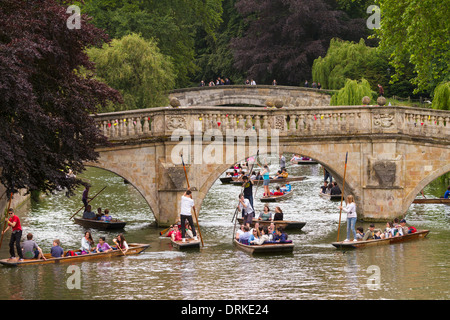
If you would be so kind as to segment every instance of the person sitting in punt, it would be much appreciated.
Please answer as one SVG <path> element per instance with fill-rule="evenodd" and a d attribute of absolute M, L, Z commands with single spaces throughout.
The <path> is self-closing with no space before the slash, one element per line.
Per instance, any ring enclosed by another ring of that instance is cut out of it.
<path fill-rule="evenodd" d="M 251 234 L 248 239 L 248 241 L 247 239 L 248 244 L 252 244 L 252 241 L 259 240 L 259 236 L 258 233 L 259 232 L 257 228 L 253 228 L 251 232 Z"/>
<path fill-rule="evenodd" d="M 268 231 L 267 235 L 269 236 L 269 241 L 273 241 L 273 239 L 275 235 L 275 224 L 272 222 L 268 227 Z"/>
<path fill-rule="evenodd" d="M 103 216 L 102 209 L 103 208 L 98 207 L 100 208 L 97 208 L 96 220 L 101 220 L 102 216 Z"/>
<path fill-rule="evenodd" d="M 361 241 L 359 240 L 363 240 L 364 236 L 364 234 L 363 227 L 357 227 L 356 230 L 356 240 Z"/>
<path fill-rule="evenodd" d="M 106 241 L 105 238 L 106 237 L 100 237 L 99 240 L 99 242 L 96 247 L 96 252 L 99 253 L 104 252 L 108 252 L 113 250 Z"/>
<path fill-rule="evenodd" d="M 112 221 L 112 217 L 109 214 L 109 209 L 105 209 L 104 214 L 101 218 L 101 220 L 106 222 L 110 222 Z"/>
<path fill-rule="evenodd" d="M 272 213 L 271 213 L 268 205 L 266 204 L 264 207 L 263 212 L 261 212 L 257 220 L 268 221 L 272 220 Z"/>
<path fill-rule="evenodd" d="M 282 171 L 281 174 L 282 178 L 284 178 L 284 179 L 288 178 L 289 175 L 286 169 L 287 168 L 282 168 L 281 171 Z"/>
<path fill-rule="evenodd" d="M 275 192 L 273 192 L 274 197 L 275 196 L 280 196 L 285 194 L 281 191 L 281 190 L 280 186 L 277 186 Z"/>
<path fill-rule="evenodd" d="M 407 235 L 408 234 L 417 232 L 416 228 L 411 226 L 406 226 L 406 221 L 405 219 L 401 219 L 400 224 L 400 226 L 402 230 L 403 235 Z"/>
<path fill-rule="evenodd" d="M 297 161 L 302 160 L 300 156 L 298 154 L 294 154 L 290 161 L 290 162 L 294 162 Z"/>
<path fill-rule="evenodd" d="M 277 206 L 275 209 L 275 214 L 273 220 L 276 221 L 282 221 L 283 219 L 283 213 L 280 207 Z"/>
<path fill-rule="evenodd" d="M 112 240 L 116 245 L 115 247 L 116 251 L 118 249 L 120 249 L 125 253 L 128 251 L 129 247 L 122 233 L 120 233 L 117 237 Z"/>
<path fill-rule="evenodd" d="M 292 189 L 291 185 L 289 182 L 287 183 L 282 187 L 281 186 L 281 191 L 285 193 L 288 192 L 290 192 Z"/>
<path fill-rule="evenodd" d="M 51 257 L 54 258 L 58 258 L 63 257 L 64 253 L 64 251 L 60 244 L 60 240 L 59 239 L 55 239 L 53 242 L 52 247 L 50 251 Z"/>
<path fill-rule="evenodd" d="M 274 179 L 283 179 L 282 172 L 282 170 L 278 170 L 276 176 L 275 174 Z"/>
<path fill-rule="evenodd" d="M 379 231 L 381 235 L 381 230 L 375 228 L 374 224 L 370 224 L 369 228 L 366 232 L 363 238 L 363 241 L 370 240 L 374 240 L 375 238 L 375 233 L 377 233 Z"/>
<path fill-rule="evenodd" d="M 263 227 L 261 231 L 261 236 L 257 239 L 255 239 L 251 241 L 250 242 L 251 245 L 260 245 L 264 244 L 264 243 L 269 241 L 269 237 L 268 234 L 269 232 L 267 227 Z"/>
<path fill-rule="evenodd" d="M 186 222 L 185 227 L 185 234 L 186 238 L 194 239 L 192 238 L 194 238 L 192 230 L 192 228 L 188 222 Z"/>
<path fill-rule="evenodd" d="M 393 223 L 391 222 L 387 222 L 386 225 L 386 227 L 384 231 L 383 232 L 382 237 L 383 239 L 390 238 L 394 235 L 392 235 Z"/>
<path fill-rule="evenodd" d="M 92 210 L 92 209 L 91 205 L 87 205 L 85 210 L 83 214 L 83 219 L 94 220 L 96 220 L 96 214 L 90 210 Z"/>
<path fill-rule="evenodd" d="M 81 246 L 80 251 L 81 249 L 81 254 L 89 254 L 94 249 L 91 247 L 95 246 L 95 244 L 94 242 L 90 231 L 86 231 L 81 241 Z"/>
<path fill-rule="evenodd" d="M 326 194 L 328 185 L 328 182 L 326 181 L 325 180 L 323 186 L 321 186 L 321 190 L 320 192 L 324 194 Z"/>
<path fill-rule="evenodd" d="M 27 240 L 23 242 L 22 247 L 22 252 L 24 259 L 41 259 L 46 260 L 43 253 L 41 249 L 33 239 L 33 237 L 32 233 L 28 233 L 27 236 Z"/>
<path fill-rule="evenodd" d="M 333 181 L 332 183 L 332 187 L 330 191 L 330 194 L 333 195 L 340 195 L 341 193 L 341 191 L 336 181 Z"/>
<path fill-rule="evenodd" d="M 284 231 L 282 227 L 278 227 L 276 230 L 275 237 L 274 235 L 273 241 L 276 242 L 282 242 L 280 243 L 286 242 L 288 237 L 286 233 Z"/>
<path fill-rule="evenodd" d="M 239 242 L 243 244 L 248 244 L 248 241 L 251 235 L 250 232 L 250 228 L 246 225 L 245 224 L 243 232 L 239 237 Z"/>
<path fill-rule="evenodd" d="M 179 229 L 177 224 L 176 223 L 173 227 L 173 231 L 171 232 L 170 236 L 173 242 L 174 241 L 181 241 L 182 239 L 181 231 Z"/>
<path fill-rule="evenodd" d="M 245 226 L 243 223 L 241 226 L 240 224 L 240 229 L 236 232 L 235 239 L 239 241 L 240 235 L 241 235 L 245 232 L 244 230 L 244 226 Z"/>

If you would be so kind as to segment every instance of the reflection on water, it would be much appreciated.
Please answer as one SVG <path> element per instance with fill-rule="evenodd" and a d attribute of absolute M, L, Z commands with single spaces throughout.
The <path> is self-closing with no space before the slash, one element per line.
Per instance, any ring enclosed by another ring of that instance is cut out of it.
<path fill-rule="evenodd" d="M 448 265 L 450 226 L 449 220 L 450 206 L 413 204 L 408 212 L 407 221 L 418 228 L 427 228 L 432 231 L 427 239 L 405 243 L 344 252 L 337 250 L 329 244 L 336 240 L 339 214 L 338 203 L 322 199 L 317 195 L 323 176 L 319 165 L 309 166 L 288 166 L 291 175 L 306 175 L 308 180 L 292 183 L 295 195 L 283 203 L 271 204 L 272 210 L 277 204 L 281 207 L 287 220 L 298 220 L 308 222 L 301 232 L 288 234 L 296 245 L 293 254 L 253 257 L 234 248 L 231 241 L 234 224 L 231 222 L 240 188 L 232 185 L 222 185 L 218 179 L 203 202 L 199 219 L 205 246 L 200 251 L 182 252 L 173 249 L 168 239 L 159 237 L 159 230 L 153 227 L 154 218 L 145 201 L 131 185 L 123 183 L 123 179 L 109 172 L 90 167 L 84 175 L 93 186 L 90 193 L 94 196 L 105 184 L 107 189 L 92 202 L 93 208 L 109 208 L 112 216 L 127 221 L 125 236 L 129 242 L 149 243 L 151 247 L 141 255 L 76 263 L 81 272 L 81 288 L 70 290 L 67 286 L 69 264 L 32 266 L 16 268 L 0 267 L 1 299 L 290 299 L 448 299 L 450 295 Z M 21 215 L 24 234 L 32 232 L 39 245 L 48 253 L 53 239 L 60 239 L 64 248 L 78 248 L 84 229 L 69 219 L 82 205 L 81 188 L 73 198 L 67 198 L 63 192 L 45 197 Z M 378 267 L 380 272 L 380 286 L 376 291 L 369 288 L 372 266 Z M 104 235 L 109 243 L 117 232 L 93 231 L 94 241 Z M 0 257 L 8 257 L 9 232 L 0 251 Z M 264 191 L 259 187 L 255 199 L 256 211 L 262 210 L 263 206 L 259 199 Z M 440 189 L 426 188 L 425 195 L 439 196 Z M 345 215 L 342 216 L 341 235 L 346 231 Z M 272 159 L 271 171 L 276 172 L 276 159 Z M 235 290 L 245 284 L 246 290 Z"/>

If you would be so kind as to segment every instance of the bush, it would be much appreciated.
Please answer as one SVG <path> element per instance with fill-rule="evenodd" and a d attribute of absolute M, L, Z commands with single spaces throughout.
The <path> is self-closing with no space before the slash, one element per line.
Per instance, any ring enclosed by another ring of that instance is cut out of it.
<path fill-rule="evenodd" d="M 450 110 L 450 82 L 443 82 L 435 88 L 433 101 L 432 102 L 432 107 L 435 109 L 446 110 Z"/>
<path fill-rule="evenodd" d="M 331 100 L 330 105 L 334 106 L 341 105 L 362 105 L 362 99 L 365 95 L 372 99 L 372 102 L 376 101 L 377 96 L 376 92 L 372 91 L 369 84 L 367 80 L 363 79 L 359 82 L 355 80 L 347 79 L 344 87 L 332 96 Z"/>

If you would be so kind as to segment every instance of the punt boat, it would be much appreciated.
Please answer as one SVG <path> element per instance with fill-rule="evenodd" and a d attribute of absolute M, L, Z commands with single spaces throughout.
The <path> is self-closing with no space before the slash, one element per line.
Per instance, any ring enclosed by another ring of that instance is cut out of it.
<path fill-rule="evenodd" d="M 185 242 L 179 241 L 175 241 L 171 239 L 172 246 L 177 249 L 179 250 L 192 249 L 196 249 L 200 248 L 201 239 L 196 240 L 192 239 L 186 239 L 186 241 Z"/>
<path fill-rule="evenodd" d="M 443 204 L 450 205 L 450 198 L 417 198 L 415 199 L 414 199 L 413 203 L 422 204 Z"/>
<path fill-rule="evenodd" d="M 349 249 L 362 248 L 372 246 L 384 245 L 388 245 L 397 243 L 407 241 L 424 238 L 429 234 L 429 230 L 418 230 L 417 232 L 401 236 L 391 237 L 393 238 L 379 239 L 369 240 L 363 241 L 333 242 L 332 245 L 339 249 Z"/>
<path fill-rule="evenodd" d="M 291 192 L 286 192 L 285 194 L 276 196 L 264 197 L 260 198 L 260 201 L 263 202 L 278 202 L 287 199 L 291 197 L 293 193 L 293 191 L 289 191 Z"/>
<path fill-rule="evenodd" d="M 100 220 L 94 220 L 79 218 L 74 218 L 75 223 L 76 223 L 86 228 L 90 228 L 102 230 L 116 230 L 125 228 L 126 222 L 117 220 L 118 219 L 113 219 L 109 222 L 104 221 Z"/>
<path fill-rule="evenodd" d="M 65 256 L 59 258 L 55 258 L 51 257 L 50 253 L 44 254 L 47 260 L 39 259 L 25 259 L 22 261 L 18 261 L 18 258 L 12 259 L 4 259 L 0 260 L 0 264 L 7 266 L 21 266 L 43 264 L 71 263 L 88 260 L 95 259 L 104 259 L 108 258 L 121 256 L 126 255 L 133 255 L 138 254 L 142 252 L 147 249 L 150 245 L 149 244 L 131 243 L 128 244 L 129 250 L 125 253 L 118 249 L 107 252 L 94 253 L 84 254 L 83 255 Z M 76 252 L 81 253 L 78 249 L 73 251 Z M 64 255 L 67 254 L 68 251 L 64 251 Z"/>
<path fill-rule="evenodd" d="M 292 242 L 286 243 L 267 243 L 260 245 L 249 245 L 243 244 L 235 239 L 233 241 L 235 246 L 239 249 L 245 252 L 252 254 L 268 254 L 289 253 L 293 252 L 294 245 Z"/>
<path fill-rule="evenodd" d="M 321 192 L 319 192 L 319 195 L 324 198 L 332 201 L 336 201 L 341 200 L 342 195 L 341 194 L 337 195 L 326 194 Z"/>
<path fill-rule="evenodd" d="M 318 162 L 317 161 L 310 159 L 312 160 L 295 160 L 291 161 L 292 164 L 305 165 L 309 165 L 318 164 Z"/>

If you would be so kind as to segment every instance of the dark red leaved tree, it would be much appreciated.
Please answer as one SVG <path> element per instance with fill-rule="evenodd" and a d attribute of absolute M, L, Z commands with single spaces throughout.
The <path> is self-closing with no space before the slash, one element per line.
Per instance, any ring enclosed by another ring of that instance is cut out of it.
<path fill-rule="evenodd" d="M 293 85 L 298 85 L 311 78 L 311 73 L 313 61 L 320 56 L 325 56 L 331 39 L 337 37 L 347 40 L 358 41 L 366 32 L 364 19 L 350 19 L 343 11 L 337 10 L 336 0 L 240 0 L 236 5 L 239 12 L 247 22 L 248 27 L 243 37 L 233 39 L 231 44 L 236 62 L 235 66 L 240 70 L 247 73 L 249 77 L 253 77 L 258 83 L 270 84 L 275 77 L 280 84 Z"/>
<path fill-rule="evenodd" d="M 85 47 L 102 45 L 107 39 L 106 34 L 89 23 L 86 15 L 81 17 L 81 29 L 70 29 L 66 24 L 72 13 L 66 13 L 69 3 L 65 1 L 47 0 L 0 0 L 0 182 L 13 192 L 19 189 L 50 191 L 58 187 L 67 187 L 71 192 L 81 181 L 66 178 L 67 169 L 71 168 L 75 173 L 84 170 L 83 161 L 92 161 L 98 159 L 98 154 L 95 150 L 96 146 L 106 142 L 106 138 L 99 132 L 90 114 L 95 113 L 99 105 L 121 101 L 119 93 L 99 81 L 81 76 L 78 70 L 82 67 L 88 70 L 95 70 L 84 51 Z"/>

